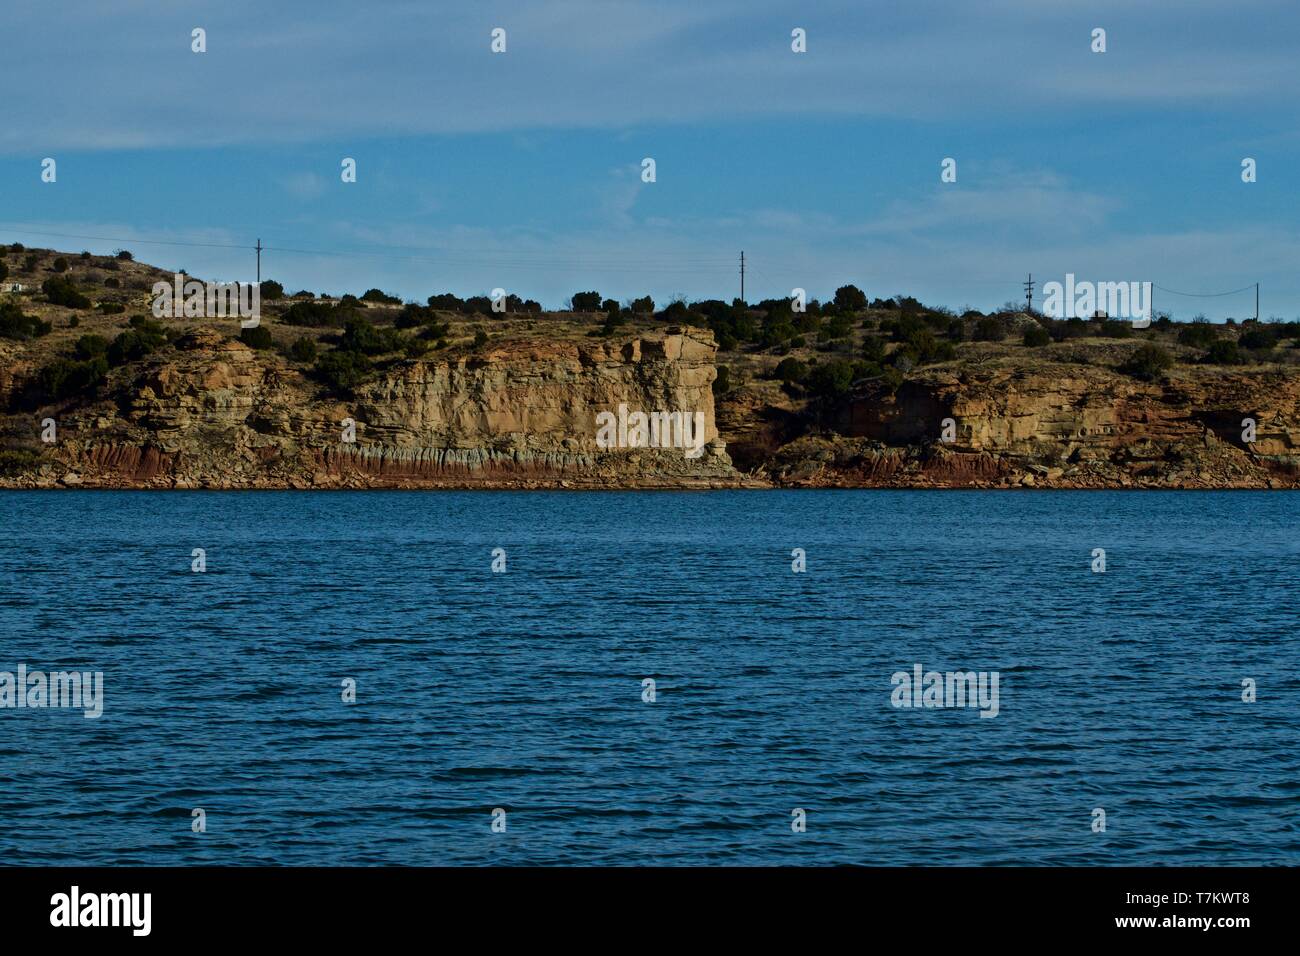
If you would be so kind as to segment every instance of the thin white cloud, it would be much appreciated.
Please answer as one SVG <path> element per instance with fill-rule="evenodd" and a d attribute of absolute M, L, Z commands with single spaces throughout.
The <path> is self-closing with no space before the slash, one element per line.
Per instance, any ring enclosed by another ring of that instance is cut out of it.
<path fill-rule="evenodd" d="M 153 4 L 116 5 L 111 18 L 92 0 L 68 0 L 55 18 L 41 5 L 10 9 L 0 50 L 7 67 L 6 120 L 0 127 L 0 151 L 211 146 L 349 137 L 577 128 L 623 129 L 644 123 L 729 121 L 740 117 L 885 116 L 968 123 L 1123 109 L 1178 108 L 1269 115 L 1279 127 L 1294 121 L 1300 86 L 1288 34 L 1299 16 L 1293 6 L 1270 0 L 1242 0 L 1230 6 L 1209 3 L 1089 4 L 1007 2 L 974 4 L 959 0 L 876 7 L 831 0 L 794 7 L 774 0 L 558 0 L 551 3 L 499 2 L 455 7 L 401 2 L 335 6 L 231 0 L 219 7 L 191 3 L 160 14 Z M 789 29 L 797 24 L 810 31 L 806 55 L 789 51 Z M 198 23 L 208 30 L 208 53 L 190 53 L 189 30 Z M 489 31 L 499 24 L 509 31 L 508 53 L 489 52 Z M 1108 28 L 1108 52 L 1089 52 L 1089 30 L 1096 24 Z"/>

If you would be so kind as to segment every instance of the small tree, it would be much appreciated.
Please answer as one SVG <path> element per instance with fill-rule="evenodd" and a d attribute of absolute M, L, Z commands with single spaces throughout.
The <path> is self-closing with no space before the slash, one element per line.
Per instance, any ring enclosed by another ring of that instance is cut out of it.
<path fill-rule="evenodd" d="M 246 345 L 253 349 L 264 350 L 272 348 L 273 344 L 273 339 L 268 327 L 261 325 L 242 329 L 240 333 L 240 340 Z"/>
<path fill-rule="evenodd" d="M 1047 346 L 1052 340 L 1051 336 L 1047 329 L 1039 325 L 1026 328 L 1023 338 L 1023 344 L 1027 347 L 1040 347 Z"/>
<path fill-rule="evenodd" d="M 571 303 L 572 311 L 579 312 L 591 312 L 599 310 L 602 302 L 602 297 L 598 292 L 593 291 L 575 293 L 571 298 Z"/>
<path fill-rule="evenodd" d="M 1144 380 L 1153 380 L 1159 377 L 1173 365 L 1173 359 L 1164 349 L 1152 343 L 1145 343 L 1136 350 L 1125 363 L 1120 366 L 1120 371 Z"/>
<path fill-rule="evenodd" d="M 1231 365 L 1246 364 L 1246 359 L 1239 349 L 1237 342 L 1230 340 L 1217 340 L 1211 344 L 1204 360 L 1208 364 Z"/>
<path fill-rule="evenodd" d="M 793 357 L 787 357 L 780 362 L 773 371 L 773 377 L 786 383 L 796 383 L 802 381 L 808 374 L 808 367 L 803 361 Z"/>
<path fill-rule="evenodd" d="M 316 361 L 318 350 L 316 341 L 310 337 L 302 336 L 293 342 L 288 352 L 293 360 L 306 364 L 310 364 Z"/>
<path fill-rule="evenodd" d="M 995 317 L 990 316 L 976 321 L 972 337 L 974 341 L 1001 342 L 1006 334 L 1002 322 Z"/>
<path fill-rule="evenodd" d="M 91 303 L 89 299 L 76 290 L 71 281 L 65 278 L 56 276 L 46 280 L 42 285 L 42 290 L 46 295 L 50 303 L 74 309 L 85 309 L 90 307 Z"/>
<path fill-rule="evenodd" d="M 834 297 L 834 304 L 839 310 L 854 311 L 867 307 L 867 298 L 864 292 L 852 284 L 837 288 Z"/>

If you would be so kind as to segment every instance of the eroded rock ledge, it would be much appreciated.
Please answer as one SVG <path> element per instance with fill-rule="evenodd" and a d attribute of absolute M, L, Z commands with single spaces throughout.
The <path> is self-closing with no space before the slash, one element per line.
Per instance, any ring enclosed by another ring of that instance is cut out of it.
<path fill-rule="evenodd" d="M 24 446 L 41 452 L 31 468 L 0 479 L 1 487 L 277 488 L 686 488 L 801 487 L 1300 488 L 1300 367 L 1179 367 L 1160 381 L 1144 382 L 1098 365 L 1008 359 L 988 364 L 953 363 L 918 370 L 894 392 L 867 386 L 827 415 L 806 404 L 786 403 L 774 385 L 734 390 L 715 411 L 716 343 L 708 330 L 677 326 L 623 340 L 499 341 L 477 352 L 447 358 L 396 362 L 346 400 L 322 397 L 321 387 L 272 352 L 257 352 L 213 330 L 191 331 L 165 351 L 113 373 L 100 401 L 8 416 L 9 431 L 29 430 Z M 692 460 L 680 449 L 598 448 L 596 415 L 622 405 L 645 411 L 702 413 L 705 452 Z M 56 418 L 59 441 L 48 447 L 34 441 L 42 416 Z M 24 367 L 11 361 L 0 379 L 11 398 L 22 386 Z M 954 420 L 952 441 L 940 441 L 944 419 Z M 1242 438 L 1245 418 L 1255 421 L 1254 441 Z M 355 421 L 355 442 L 342 440 L 347 419 Z"/>
<path fill-rule="evenodd" d="M 709 331 L 673 326 L 665 331 L 620 342 L 504 343 L 455 360 L 398 362 L 347 400 L 317 400 L 318 386 L 280 361 L 213 332 L 189 333 L 161 358 L 145 361 L 113 382 L 112 400 L 55 413 L 59 439 L 35 472 L 4 480 L 9 487 L 316 488 L 397 487 L 732 487 L 756 484 L 734 469 L 716 429 L 712 388 L 716 345 Z M 601 449 L 597 444 L 596 414 L 622 405 L 634 410 L 701 413 L 704 421 L 703 454 L 689 459 L 680 448 Z M 354 422 L 354 441 L 344 441 L 345 421 Z"/>

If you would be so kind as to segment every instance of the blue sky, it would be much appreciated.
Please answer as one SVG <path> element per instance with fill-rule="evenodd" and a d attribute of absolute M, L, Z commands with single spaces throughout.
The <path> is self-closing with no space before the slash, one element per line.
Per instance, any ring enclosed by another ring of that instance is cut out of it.
<path fill-rule="evenodd" d="M 1300 316 L 1297 202 L 1300 7 L 1284 2 L 929 2 L 895 3 L 567 0 L 509 3 L 219 3 L 10 3 L 0 49 L 4 120 L 0 127 L 0 240 L 103 252 L 126 244 L 142 260 L 222 280 L 253 278 L 252 243 L 264 240 L 263 273 L 294 289 L 357 293 L 373 285 L 420 301 L 431 292 L 481 293 L 498 286 L 557 307 L 573 292 L 592 287 L 614 298 L 735 296 L 739 250 L 749 259 L 748 299 L 788 295 L 796 285 L 821 298 L 852 281 L 874 296 L 906 292 L 939 305 L 989 307 L 1018 296 L 1026 272 L 1038 279 L 1152 280 L 1166 288 L 1213 293 L 1261 282 L 1262 315 Z M 1199 300 L 1156 293 L 1156 304 L 1180 318 L 1251 314 L 1254 294 Z M 357 159 L 358 182 L 340 182 L 341 158 Z M 790 52 L 790 30 L 807 30 L 808 53 Z M 507 30 L 507 53 L 489 52 L 492 28 Z M 58 182 L 40 182 L 40 161 L 57 159 Z M 940 183 L 943 158 L 957 159 L 957 183 Z M 207 30 L 207 53 L 190 52 L 192 28 Z M 1241 182 L 1242 158 L 1257 159 L 1258 182 Z M 657 183 L 640 182 L 640 161 L 656 159 Z M 1093 28 L 1107 30 L 1107 53 L 1090 52 Z"/>

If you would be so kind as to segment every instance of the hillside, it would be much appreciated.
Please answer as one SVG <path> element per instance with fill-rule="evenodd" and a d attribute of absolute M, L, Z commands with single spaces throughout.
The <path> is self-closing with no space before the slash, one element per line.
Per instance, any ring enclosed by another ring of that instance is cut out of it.
<path fill-rule="evenodd" d="M 956 314 L 902 297 L 870 300 L 850 285 L 799 315 L 785 299 L 758 303 L 615 303 L 593 294 L 575 297 L 583 312 L 542 312 L 536 303 L 511 298 L 507 314 L 493 313 L 486 298 L 430 297 L 427 303 L 404 303 L 373 289 L 360 298 L 285 293 L 265 282 L 261 325 L 241 332 L 237 318 L 152 318 L 151 287 L 173 277 L 126 254 L 111 257 L 2 245 L 0 259 L 0 290 L 0 486 L 13 487 L 983 487 L 1297 487 L 1300 477 L 1300 323 L 1157 323 L 1139 332 L 1118 321 L 1051 321 L 1014 312 Z M 598 414 L 634 410 L 701 414 L 698 458 L 677 448 L 598 447 Z M 1253 441 L 1243 440 L 1243 419 L 1255 420 Z"/>

